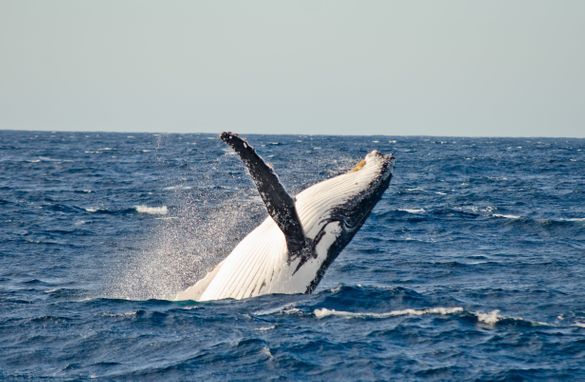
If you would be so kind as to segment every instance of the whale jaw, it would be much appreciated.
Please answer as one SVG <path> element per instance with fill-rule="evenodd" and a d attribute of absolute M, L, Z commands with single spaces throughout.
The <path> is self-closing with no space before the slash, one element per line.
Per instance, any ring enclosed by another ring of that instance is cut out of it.
<path fill-rule="evenodd" d="M 311 293 L 317 286 L 328 267 L 358 231 L 390 183 L 394 158 L 375 151 L 371 152 L 350 171 L 316 184 L 299 193 L 295 198 L 289 197 L 276 176 L 265 164 L 249 144 L 231 133 L 224 133 L 221 138 L 234 147 L 248 167 L 265 203 L 270 216 L 242 240 L 227 257 L 195 285 L 176 295 L 175 300 L 192 300 L 205 301 L 229 298 L 239 299 L 274 293 Z M 301 227 L 300 233 L 296 227 Z"/>

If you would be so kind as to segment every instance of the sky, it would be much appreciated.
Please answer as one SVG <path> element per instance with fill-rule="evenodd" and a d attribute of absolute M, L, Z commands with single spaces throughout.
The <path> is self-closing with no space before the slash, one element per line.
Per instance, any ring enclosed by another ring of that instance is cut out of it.
<path fill-rule="evenodd" d="M 217 132 L 228 130 L 244 133 L 283 134 L 489 136 L 552 136 L 585 137 L 585 0 L 398 1 L 249 0 L 245 1 L 207 0 L 180 1 L 124 0 L 0 0 L 0 129 L 54 130 L 77 131 Z"/>

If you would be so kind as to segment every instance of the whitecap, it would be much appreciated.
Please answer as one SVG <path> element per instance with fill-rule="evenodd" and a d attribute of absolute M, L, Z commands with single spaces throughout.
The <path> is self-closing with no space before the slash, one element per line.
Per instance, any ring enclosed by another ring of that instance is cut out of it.
<path fill-rule="evenodd" d="M 38 159 L 28 160 L 27 161 L 27 162 L 32 163 L 46 162 L 65 163 L 70 163 L 75 161 L 69 159 L 65 159 L 53 158 L 43 156 L 39 156 Z"/>
<path fill-rule="evenodd" d="M 164 187 L 163 190 L 166 191 L 183 190 L 191 190 L 192 188 L 192 186 L 180 185 L 174 185 L 176 186 L 172 186 Z"/>
<path fill-rule="evenodd" d="M 511 219 L 515 220 L 516 219 L 520 219 L 521 217 L 521 216 L 509 214 L 494 214 L 491 216 L 501 218 Z"/>
<path fill-rule="evenodd" d="M 575 322 L 575 326 L 581 328 L 585 328 L 585 322 Z"/>
<path fill-rule="evenodd" d="M 489 206 L 489 205 L 484 207 L 472 205 L 468 205 L 466 206 L 462 206 L 454 207 L 453 209 L 460 212 L 469 213 L 492 216 L 493 212 L 497 209 L 493 206 Z"/>
<path fill-rule="evenodd" d="M 485 313 L 479 312 L 476 313 L 476 316 L 479 322 L 486 324 L 490 326 L 494 326 L 494 325 L 503 318 L 499 315 L 500 311 L 498 310 L 493 310 L 493 311 Z"/>
<path fill-rule="evenodd" d="M 137 212 L 140 213 L 155 215 L 165 215 L 169 212 L 167 206 L 156 207 L 152 207 L 144 205 L 138 205 L 134 207 Z"/>
<path fill-rule="evenodd" d="M 276 325 L 270 325 L 266 326 L 262 326 L 255 329 L 258 331 L 263 332 L 272 330 L 276 328 Z"/>
<path fill-rule="evenodd" d="M 261 350 L 261 352 L 265 355 L 270 359 L 274 358 L 271 352 L 269 347 L 268 346 L 264 346 Z"/>
<path fill-rule="evenodd" d="M 329 292 L 333 293 L 337 293 L 342 289 L 343 285 L 339 284 L 339 285 L 333 287 L 329 289 Z M 358 287 L 361 287 L 361 285 L 358 285 Z"/>
<path fill-rule="evenodd" d="M 106 312 L 102 314 L 102 317 L 106 317 L 123 318 L 133 318 L 137 316 L 137 312 L 135 311 L 129 311 L 127 312 L 115 312 L 109 313 L 111 312 Z"/>
<path fill-rule="evenodd" d="M 551 324 L 545 322 L 528 320 L 521 317 L 505 317 L 501 315 L 499 310 L 495 310 L 488 312 L 472 312 L 477 318 L 479 323 L 485 324 L 490 327 L 494 327 L 498 322 L 505 320 L 509 320 L 526 322 L 532 326 L 551 326 Z"/>
<path fill-rule="evenodd" d="M 377 313 L 361 312 L 339 311 L 332 309 L 323 308 L 314 310 L 315 317 L 319 319 L 330 316 L 337 316 L 347 318 L 375 318 L 379 319 L 402 316 L 411 316 L 434 315 L 440 315 L 459 314 L 465 310 L 461 307 L 433 307 L 435 308 L 417 309 L 406 309 Z"/>
<path fill-rule="evenodd" d="M 559 219 L 562 221 L 575 222 L 585 222 L 585 218 L 567 218 L 563 219 Z"/>
<path fill-rule="evenodd" d="M 427 211 L 423 208 L 405 208 L 401 209 L 398 209 L 398 211 L 406 212 L 412 214 L 423 214 Z"/>
<path fill-rule="evenodd" d="M 289 303 L 279 307 L 258 311 L 253 313 L 256 315 L 261 316 L 277 314 L 298 314 L 303 312 L 293 304 Z"/>

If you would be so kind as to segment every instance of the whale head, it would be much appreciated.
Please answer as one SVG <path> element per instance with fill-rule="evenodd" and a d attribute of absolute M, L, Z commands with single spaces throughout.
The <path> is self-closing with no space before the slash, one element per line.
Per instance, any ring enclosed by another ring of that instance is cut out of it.
<path fill-rule="evenodd" d="M 296 200 L 297 207 L 306 233 L 309 238 L 313 238 L 318 230 L 325 225 L 335 221 L 341 223 L 341 228 L 347 233 L 355 232 L 359 229 L 384 192 L 388 188 L 392 174 L 394 159 L 393 155 L 385 155 L 375 150 L 369 153 L 350 170 L 342 174 L 313 185 L 297 195 Z"/>
<path fill-rule="evenodd" d="M 394 162 L 394 157 L 390 155 L 385 155 L 375 150 L 368 154 L 347 172 L 313 185 L 297 195 L 296 204 L 298 213 L 307 237 L 313 241 L 316 257 L 321 265 L 316 277 L 308 288 L 307 292 L 311 292 L 318 283 L 324 272 L 329 265 L 350 241 L 363 224 L 390 184 Z"/>
<path fill-rule="evenodd" d="M 337 194 L 339 204 L 333 208 L 330 218 L 338 219 L 343 223 L 342 228 L 346 233 L 355 232 L 359 229 L 390 184 L 394 162 L 395 158 L 391 155 L 385 155 L 376 150 L 369 152 L 350 172 L 337 177 L 344 180 L 339 186 L 333 188 Z"/>

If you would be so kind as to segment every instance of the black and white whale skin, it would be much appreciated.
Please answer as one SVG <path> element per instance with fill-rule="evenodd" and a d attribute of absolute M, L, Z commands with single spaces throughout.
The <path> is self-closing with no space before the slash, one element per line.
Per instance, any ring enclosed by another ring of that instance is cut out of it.
<path fill-rule="evenodd" d="M 310 293 L 315 289 L 328 267 L 358 231 L 391 182 L 394 159 L 391 155 L 384 155 L 375 150 L 371 152 L 350 171 L 311 186 L 293 197 L 288 194 L 271 168 L 261 159 L 247 142 L 235 134 L 224 132 L 219 137 L 234 149 L 246 166 L 267 208 L 269 217 L 243 239 L 226 258 L 197 283 L 176 295 L 174 299 L 204 301 L 230 298 L 240 299 L 275 293 Z"/>

